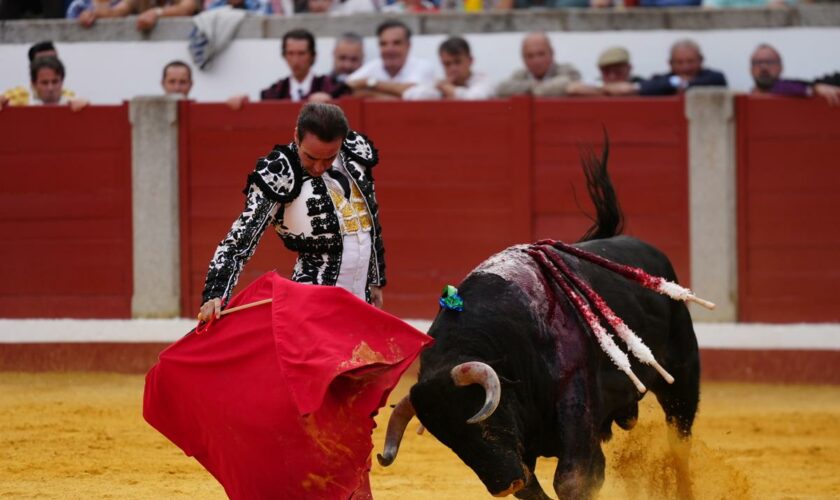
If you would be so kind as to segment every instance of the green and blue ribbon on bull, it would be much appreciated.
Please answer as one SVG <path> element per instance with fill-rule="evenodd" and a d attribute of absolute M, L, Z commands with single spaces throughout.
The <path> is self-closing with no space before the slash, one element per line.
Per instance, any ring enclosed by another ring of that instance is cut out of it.
<path fill-rule="evenodd" d="M 451 285 L 446 285 L 439 300 L 440 307 L 459 312 L 464 311 L 464 303 L 462 298 L 458 293 L 458 289 Z"/>

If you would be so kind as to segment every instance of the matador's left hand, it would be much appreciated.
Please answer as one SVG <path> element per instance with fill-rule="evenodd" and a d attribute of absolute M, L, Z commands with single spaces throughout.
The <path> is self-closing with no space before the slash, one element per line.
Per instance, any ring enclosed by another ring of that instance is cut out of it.
<path fill-rule="evenodd" d="M 383 306 L 383 292 L 382 288 L 378 286 L 372 285 L 370 288 L 370 292 L 371 302 L 374 306 L 381 309 Z"/>

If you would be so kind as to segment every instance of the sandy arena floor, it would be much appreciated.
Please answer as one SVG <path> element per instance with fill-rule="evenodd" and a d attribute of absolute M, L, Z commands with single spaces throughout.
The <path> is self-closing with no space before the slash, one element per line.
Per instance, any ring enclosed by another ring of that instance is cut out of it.
<path fill-rule="evenodd" d="M 145 499 L 225 499 L 224 491 L 205 470 L 146 424 L 141 417 L 143 377 L 106 374 L 32 374 L 0 373 L 0 498 Z M 704 385 L 691 459 L 691 474 L 697 499 L 840 499 L 840 386 L 781 386 L 714 383 Z M 395 464 L 386 469 L 375 465 L 372 474 L 373 492 L 378 500 L 434 500 L 491 498 L 476 477 L 455 455 L 428 434 L 417 436 L 410 425 Z M 667 456 L 667 438 L 661 412 L 651 397 L 644 399 L 639 426 L 630 433 L 619 430 L 605 448 L 607 459 L 607 479 L 599 499 L 653 499 L 677 497 Z M 544 487 L 550 485 L 555 461 L 544 459 L 537 473 Z M 384 410 L 373 438 L 377 451 L 381 450 L 388 410 Z M 400 384 L 392 399 L 404 394 L 409 384 Z"/>

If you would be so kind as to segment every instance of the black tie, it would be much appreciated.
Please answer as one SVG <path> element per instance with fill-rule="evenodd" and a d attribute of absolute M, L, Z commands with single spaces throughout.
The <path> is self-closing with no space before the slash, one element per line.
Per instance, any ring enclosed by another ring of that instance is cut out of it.
<path fill-rule="evenodd" d="M 344 197 L 349 199 L 351 194 L 350 182 L 344 174 L 339 171 L 335 169 L 330 169 L 325 172 L 334 179 L 339 182 L 344 192 Z"/>

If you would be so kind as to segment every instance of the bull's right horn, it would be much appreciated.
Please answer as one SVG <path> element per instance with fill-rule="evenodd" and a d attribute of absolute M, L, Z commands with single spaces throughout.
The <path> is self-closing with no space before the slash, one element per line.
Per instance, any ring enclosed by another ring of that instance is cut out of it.
<path fill-rule="evenodd" d="M 452 368 L 450 372 L 452 379 L 457 386 L 465 386 L 473 384 L 479 384 L 484 387 L 486 395 L 484 405 L 474 416 L 466 421 L 471 424 L 480 422 L 491 416 L 498 406 L 500 402 L 501 390 L 500 382 L 498 376 L 492 367 L 482 362 L 473 361 L 460 364 Z"/>
<path fill-rule="evenodd" d="M 377 453 L 377 459 L 380 465 L 385 466 L 389 466 L 396 458 L 404 432 L 409 422 L 416 412 L 410 400 L 409 396 L 405 396 L 395 407 L 389 419 L 386 434 L 386 439 L 382 455 Z"/>

